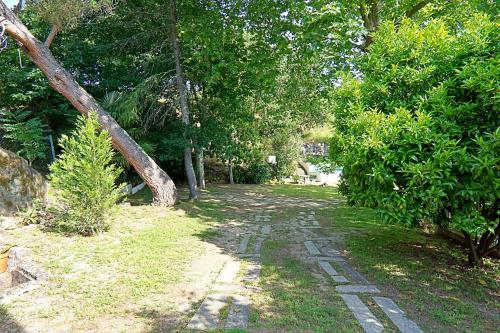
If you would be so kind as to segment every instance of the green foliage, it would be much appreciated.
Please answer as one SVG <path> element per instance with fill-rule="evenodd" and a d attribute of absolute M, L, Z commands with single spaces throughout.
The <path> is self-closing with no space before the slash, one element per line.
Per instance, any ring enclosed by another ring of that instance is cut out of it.
<path fill-rule="evenodd" d="M 283 133 L 277 132 L 272 138 L 271 144 L 272 148 L 271 153 L 276 156 L 276 165 L 273 166 L 274 176 L 275 178 L 280 179 L 283 177 L 289 176 L 293 174 L 301 157 L 301 149 L 303 141 L 301 139 L 298 135 L 291 133 Z"/>
<path fill-rule="evenodd" d="M 62 152 L 57 161 L 51 165 L 50 183 L 55 190 L 55 198 L 58 209 L 56 220 L 56 225 L 63 230 L 85 235 L 91 235 L 109 229 L 107 221 L 110 212 L 121 195 L 121 186 L 117 186 L 116 182 L 121 172 L 112 162 L 114 156 L 111 140 L 107 132 L 99 130 L 99 125 L 95 114 L 90 114 L 88 118 L 80 116 L 77 121 L 77 128 L 71 136 L 62 136 L 60 143 Z"/>
<path fill-rule="evenodd" d="M 238 166 L 234 168 L 234 178 L 236 183 L 262 184 L 267 182 L 272 179 L 272 170 L 269 164 L 268 164 L 261 159 L 255 159 L 248 164 L 248 166 Z"/>
<path fill-rule="evenodd" d="M 37 12 L 46 22 L 58 27 L 59 30 L 69 30 L 75 28 L 82 19 L 87 15 L 101 11 L 110 11 L 112 7 L 112 0 L 92 0 L 88 1 L 82 0 L 40 0 L 34 3 L 34 7 Z"/>
<path fill-rule="evenodd" d="M 17 153 L 28 161 L 30 166 L 35 159 L 45 159 L 48 148 L 47 138 L 44 135 L 44 131 L 46 127 L 39 118 L 33 117 L 31 116 L 31 112 L 26 110 L 21 110 L 12 112 L 6 111 L 0 111 L 0 131 L 4 132 L 3 137 L 19 148 Z"/>
<path fill-rule="evenodd" d="M 475 15 L 458 27 L 449 26 L 445 20 L 433 20 L 423 27 L 405 19 L 398 28 L 389 22 L 382 25 L 369 52 L 359 63 L 364 79 L 347 78 L 338 90 L 334 107 L 339 131 L 331 145 L 341 147 L 337 162 L 344 166 L 341 190 L 348 196 L 350 202 L 380 209 L 386 220 L 412 226 L 418 225 L 423 219 L 462 231 L 474 238 L 488 238 L 485 247 L 495 244 L 499 231 L 498 203 L 500 194 L 499 123 L 499 110 L 498 79 L 500 72 L 498 50 L 500 30 L 487 16 Z"/>

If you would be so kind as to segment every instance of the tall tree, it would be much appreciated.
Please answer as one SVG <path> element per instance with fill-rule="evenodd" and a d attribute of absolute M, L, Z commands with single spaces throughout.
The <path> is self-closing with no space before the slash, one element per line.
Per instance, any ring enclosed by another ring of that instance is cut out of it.
<path fill-rule="evenodd" d="M 91 111 L 95 111 L 100 125 L 107 130 L 112 138 L 113 145 L 135 169 L 141 177 L 152 190 L 154 203 L 160 205 L 173 205 L 176 200 L 176 187 L 171 179 L 144 151 L 97 102 L 92 96 L 79 85 L 71 74 L 61 66 L 44 43 L 37 40 L 11 10 L 6 6 L 4 2 L 0 0 L 0 23 L 8 34 L 19 43 L 31 59 L 47 78 L 51 87 L 66 97 L 79 112 L 86 115 Z"/>
<path fill-rule="evenodd" d="M 184 165 L 189 187 L 189 199 L 197 199 L 197 191 L 196 178 L 193 166 L 191 141 L 187 131 L 190 123 L 189 108 L 187 97 L 187 92 L 181 62 L 181 53 L 177 31 L 177 17 L 176 0 L 171 0 L 170 12 L 172 41 L 172 45 L 175 59 L 176 79 L 182 117 L 182 121 L 185 127 L 184 134 L 186 141 L 186 146 L 184 149 Z"/>

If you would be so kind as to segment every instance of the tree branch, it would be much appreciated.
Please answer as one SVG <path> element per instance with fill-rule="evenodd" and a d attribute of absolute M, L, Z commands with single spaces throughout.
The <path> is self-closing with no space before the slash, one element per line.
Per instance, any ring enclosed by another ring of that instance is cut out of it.
<path fill-rule="evenodd" d="M 51 30 L 47 38 L 44 43 L 47 48 L 50 48 L 50 46 L 58 33 L 60 31 L 57 25 L 53 25 Z"/>
<path fill-rule="evenodd" d="M 430 0 L 423 0 L 411 7 L 405 12 L 404 16 L 408 18 L 410 18 L 414 16 L 415 14 L 429 3 L 432 1 Z"/>

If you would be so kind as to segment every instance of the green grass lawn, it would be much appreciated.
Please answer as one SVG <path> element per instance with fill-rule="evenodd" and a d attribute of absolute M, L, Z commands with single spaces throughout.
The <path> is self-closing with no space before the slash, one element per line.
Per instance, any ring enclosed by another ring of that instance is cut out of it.
<path fill-rule="evenodd" d="M 185 332 L 185 326 L 199 303 L 195 304 L 191 310 L 176 314 L 180 321 L 165 327 L 164 320 L 173 317 L 173 288 L 186 282 L 190 261 L 204 252 L 209 244 L 225 250 L 227 240 L 233 238 L 228 222 L 248 219 L 256 212 L 247 206 L 217 198 L 226 194 L 252 196 L 260 203 L 262 195 L 329 200 L 341 198 L 335 188 L 297 185 L 210 186 L 206 193 L 217 200 L 181 201 L 174 210 L 149 206 L 152 194 L 146 189 L 128 199 L 133 206 L 120 205 L 108 232 L 96 237 L 67 236 L 42 230 L 34 226 L 6 231 L 7 240 L 32 249 L 35 261 L 51 273 L 50 283 L 7 306 L 0 306 L 0 332 L 22 332 L 22 325 L 28 323 L 46 332 L 157 332 L 168 331 Z M 322 204 L 325 208 L 315 210 L 324 234 L 343 233 L 344 239 L 338 247 L 344 250 L 351 264 L 390 297 L 427 332 L 498 332 L 500 325 L 500 273 L 498 260 L 488 260 L 484 268 L 468 269 L 463 249 L 447 241 L 417 230 L 383 224 L 372 209 L 349 207 L 336 201 L 333 205 Z M 334 284 L 328 279 L 318 279 L 318 265 L 301 261 L 285 234 L 281 239 L 268 239 L 263 243 L 261 278 L 257 285 L 261 291 L 252 295 L 249 332 L 362 332 L 361 328 L 334 289 Z M 272 223 L 286 223 L 302 209 L 293 205 L 286 208 L 274 208 Z M 390 333 L 397 330 L 367 296 L 362 297 Z M 242 330 L 218 330 L 222 332 L 246 332 Z"/>
<path fill-rule="evenodd" d="M 260 284 L 263 289 L 262 293 L 256 295 L 254 301 L 254 309 L 251 319 L 251 328 L 257 331 L 261 329 L 282 332 L 362 332 L 353 315 L 347 308 L 340 297 L 335 291 L 333 283 L 318 287 L 318 279 L 311 274 L 310 267 L 286 252 L 287 243 L 278 241 L 266 241 L 262 249 L 262 268 Z"/>
<path fill-rule="evenodd" d="M 18 318 L 27 318 L 31 321 L 49 322 L 58 320 L 61 315 L 65 317 L 65 326 L 77 331 L 92 330 L 99 321 L 108 317 L 121 318 L 132 318 L 136 321 L 141 320 L 134 313 L 140 311 L 142 307 L 153 308 L 164 308 L 169 286 L 182 281 L 186 263 L 205 249 L 199 236 L 211 225 L 204 220 L 186 216 L 181 210 L 165 209 L 148 206 L 139 206 L 133 207 L 121 206 L 112 223 L 111 230 L 103 235 L 92 237 L 66 236 L 56 233 L 42 231 L 36 227 L 17 229 L 9 231 L 9 238 L 15 241 L 17 245 L 28 247 L 33 251 L 35 260 L 50 273 L 50 283 L 33 293 L 28 294 L 8 307 L 10 314 Z M 31 308 L 30 303 L 36 295 L 41 302 L 51 302 L 49 307 Z M 5 309 L 0 314 L 0 322 L 6 321 L 6 313 Z M 147 317 L 142 324 L 147 326 Z M 139 323 L 134 323 L 135 327 L 140 327 Z"/>
<path fill-rule="evenodd" d="M 345 240 L 345 248 L 353 264 L 372 281 L 393 297 L 409 313 L 410 317 L 418 319 L 425 332 L 498 332 L 500 325 L 500 265 L 498 260 L 487 260 L 484 268 L 469 269 L 466 265 L 466 254 L 463 248 L 436 236 L 427 234 L 419 230 L 384 224 L 371 209 L 340 206 L 321 210 L 318 215 L 321 223 L 332 231 L 350 231 Z"/>
<path fill-rule="evenodd" d="M 342 204 L 319 210 L 317 216 L 328 235 L 332 232 L 346 232 L 343 247 L 354 266 L 393 299 L 427 332 L 496 332 L 500 322 L 499 312 L 500 266 L 498 261 L 487 260 L 485 268 L 470 269 L 466 267 L 466 253 L 464 249 L 448 241 L 420 230 L 385 224 L 372 209 L 352 207 Z M 357 332 L 361 330 L 331 285 L 320 288 L 309 267 L 287 252 L 286 242 L 266 241 L 263 247 L 263 266 L 260 285 L 264 291 L 256 297 L 250 331 L 270 330 L 288 332 Z M 253 193 L 325 200 L 342 198 L 335 188 L 301 185 L 276 185 L 256 186 L 246 185 L 234 189 L 235 192 Z M 396 332 L 396 328 L 376 305 L 370 307 L 388 330 Z M 285 220 L 298 214 L 294 209 L 282 210 L 278 215 Z M 232 191 L 224 185 L 223 189 L 216 187 L 208 190 L 214 193 Z M 217 213 L 222 218 L 220 209 L 213 207 L 204 214 Z M 374 304 L 368 296 L 363 296 L 366 304 Z M 229 208 L 226 213 L 235 213 L 237 208 Z"/>
<path fill-rule="evenodd" d="M 330 200 L 328 199 L 342 198 L 338 191 L 336 187 L 328 186 L 324 187 L 315 185 L 305 185 L 285 184 L 280 185 L 272 185 L 263 187 L 260 191 L 267 194 L 281 195 L 283 196 L 303 198 Z"/>

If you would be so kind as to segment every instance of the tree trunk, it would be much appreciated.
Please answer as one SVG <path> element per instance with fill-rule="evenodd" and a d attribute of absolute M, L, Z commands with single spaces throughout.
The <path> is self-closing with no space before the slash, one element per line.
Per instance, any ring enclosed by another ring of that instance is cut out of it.
<path fill-rule="evenodd" d="M 495 239 L 498 243 L 498 239 L 500 235 L 500 230 L 495 234 L 489 233 L 489 237 L 488 237 L 483 241 L 487 244 L 480 246 L 485 249 L 477 255 L 484 257 L 490 256 L 494 258 L 500 258 L 500 242 L 495 245 Z M 462 230 L 462 235 L 454 231 L 447 229 L 443 227 L 439 227 L 436 233 L 441 236 L 454 241 L 465 247 L 469 248 L 469 253 L 471 250 L 469 240 L 465 235 L 465 234 Z M 472 262 L 474 262 L 473 257 L 474 257 L 471 253 Z M 500 229 L 499 225 L 496 229 Z M 485 239 L 482 236 L 481 239 Z"/>
<path fill-rule="evenodd" d="M 232 159 L 229 159 L 228 164 L 229 183 L 230 185 L 234 184 L 233 170 L 233 166 Z"/>
<path fill-rule="evenodd" d="M 206 188 L 205 180 L 204 165 L 204 157 L 203 148 L 198 148 L 196 151 L 197 170 L 198 172 L 198 187 L 202 189 Z"/>
<path fill-rule="evenodd" d="M 176 76 L 177 86 L 179 93 L 180 106 L 182 115 L 182 120 L 187 129 L 189 122 L 189 107 L 187 101 L 187 95 L 180 58 L 181 60 L 181 55 L 176 26 L 177 22 L 176 11 L 176 0 L 171 0 L 171 10 L 170 14 L 171 18 L 171 35 L 176 67 Z M 186 144 L 187 146 L 184 150 L 184 164 L 190 192 L 189 198 L 193 200 L 197 198 L 196 179 L 192 159 L 192 150 L 190 146 L 191 144 L 190 140 L 186 137 Z M 183 134 L 186 136 L 186 130 Z"/>
<path fill-rule="evenodd" d="M 462 231 L 464 235 L 467 242 L 469 248 L 468 261 L 468 262 L 471 267 L 480 266 L 482 265 L 482 259 L 479 255 L 477 249 L 476 242 L 472 238 L 468 232 L 464 231 Z"/>
<path fill-rule="evenodd" d="M 363 24 L 367 32 L 364 43 L 363 48 L 364 51 L 367 51 L 368 47 L 373 43 L 373 34 L 378 31 L 380 24 L 380 15 L 382 3 L 384 3 L 379 0 L 365 0 L 359 3 L 359 9 Z M 432 1 L 429 0 L 422 0 L 406 10 L 403 17 L 411 18 L 419 11 Z"/>
<path fill-rule="evenodd" d="M 378 30 L 379 24 L 380 2 L 379 0 L 372 0 L 368 2 L 369 7 L 367 10 L 364 2 L 361 2 L 360 7 L 360 12 L 363 22 L 364 27 L 367 31 L 363 48 L 364 48 L 365 52 L 369 46 L 373 43 L 373 39 L 372 34 Z"/>
<path fill-rule="evenodd" d="M 34 37 L 7 6 L 0 0 L 0 23 L 5 25 L 6 31 L 9 35 L 22 45 L 24 50 L 40 70 L 45 74 L 51 87 L 66 97 L 79 112 L 85 115 L 92 111 L 96 112 L 98 120 L 103 129 L 107 130 L 111 136 L 114 148 L 119 151 L 132 166 L 151 189 L 153 194 L 153 203 L 160 205 L 174 205 L 176 198 L 176 187 L 171 179 L 118 124 L 97 102 L 97 101 L 78 84 L 71 74 L 60 65 L 45 45 Z"/>

